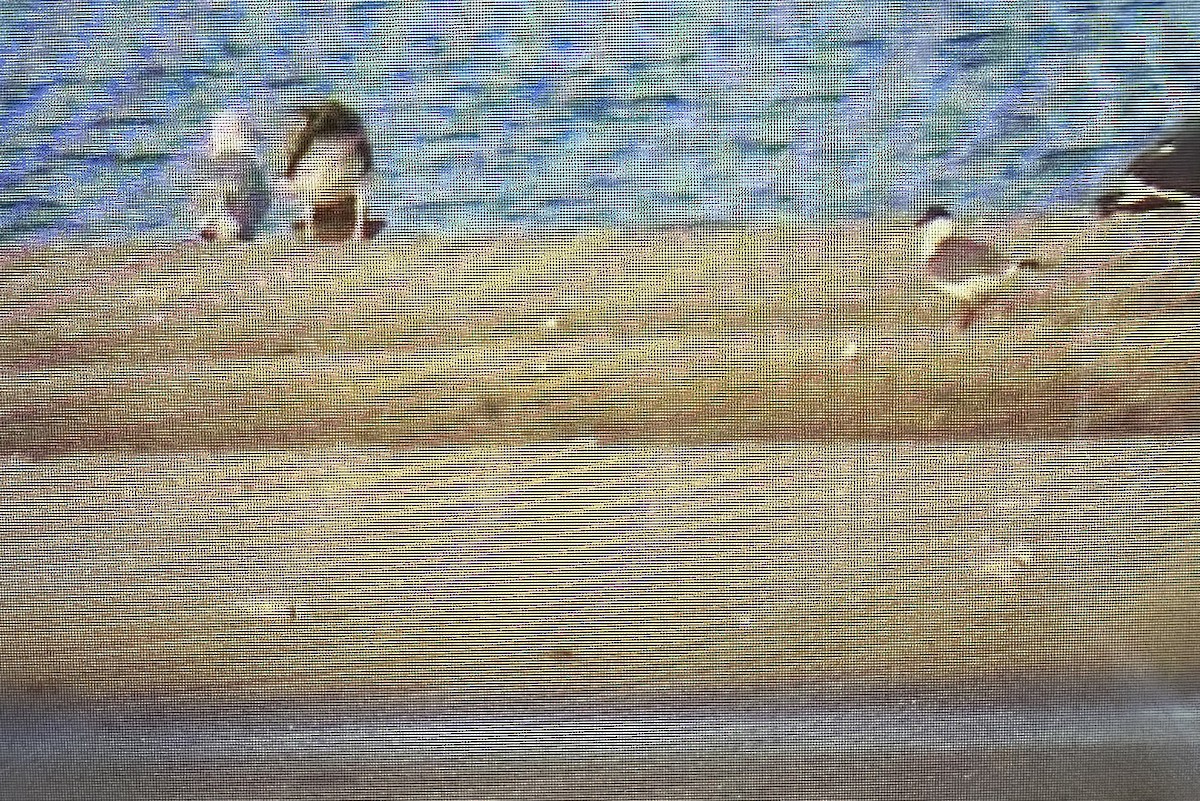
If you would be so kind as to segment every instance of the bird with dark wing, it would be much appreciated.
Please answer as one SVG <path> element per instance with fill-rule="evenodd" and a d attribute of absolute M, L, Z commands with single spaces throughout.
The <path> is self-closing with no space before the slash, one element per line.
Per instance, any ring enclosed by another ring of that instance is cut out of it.
<path fill-rule="evenodd" d="M 297 199 L 303 211 L 303 218 L 300 225 L 306 238 L 313 240 L 322 217 L 336 216 L 352 204 L 354 239 L 366 239 L 366 196 L 373 165 L 373 152 L 360 117 L 355 111 L 335 100 L 328 100 L 318 105 L 300 109 L 302 122 L 288 139 L 283 189 Z"/>
<path fill-rule="evenodd" d="M 981 308 L 991 295 L 1010 286 L 1024 269 L 1037 269 L 1041 266 L 1038 260 L 1030 258 L 1017 259 L 999 250 L 994 244 L 968 237 L 952 235 L 953 222 L 947 210 L 941 206 L 931 206 L 917 222 L 921 237 L 920 250 L 927 277 L 936 288 L 960 302 L 961 310 L 958 320 L 958 327 L 966 328 L 977 318 Z"/>
<path fill-rule="evenodd" d="M 1104 217 L 1118 212 L 1135 213 L 1182 205 L 1200 196 L 1200 118 L 1193 118 L 1162 137 L 1132 160 L 1122 176 L 1120 187 L 1101 196 L 1097 201 L 1097 207 Z"/>

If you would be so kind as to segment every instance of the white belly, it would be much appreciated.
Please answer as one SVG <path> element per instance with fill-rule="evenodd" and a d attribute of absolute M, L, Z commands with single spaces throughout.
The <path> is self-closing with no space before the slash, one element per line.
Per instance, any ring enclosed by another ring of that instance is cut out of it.
<path fill-rule="evenodd" d="M 1016 279 L 1018 270 L 1014 265 L 1002 272 L 982 274 L 956 281 L 947 281 L 934 278 L 933 283 L 940 290 L 961 301 L 972 301 L 980 297 L 1005 288 Z"/>
<path fill-rule="evenodd" d="M 288 182 L 289 190 L 300 202 L 311 205 L 339 202 L 364 190 L 364 165 L 356 153 L 353 141 L 326 140 L 313 142 L 309 150 L 299 163 L 292 178 Z"/>

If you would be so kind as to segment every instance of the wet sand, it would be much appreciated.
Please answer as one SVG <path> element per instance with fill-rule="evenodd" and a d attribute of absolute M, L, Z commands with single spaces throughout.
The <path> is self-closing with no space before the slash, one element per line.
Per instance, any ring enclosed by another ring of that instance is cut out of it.
<path fill-rule="evenodd" d="M 57 716 L 22 729 L 35 739 L 10 750 L 7 790 L 22 799 L 306 799 L 417 798 L 676 799 L 776 798 L 941 801 L 1048 798 L 1088 801 L 1188 801 L 1197 787 L 1197 705 L 1155 702 L 1140 706 L 1068 705 L 1032 708 L 953 708 L 904 701 L 847 707 L 738 708 L 717 710 L 600 715 L 572 710 L 533 714 L 509 711 L 480 716 L 415 717 L 401 714 L 313 719 L 292 715 L 228 719 Z"/>

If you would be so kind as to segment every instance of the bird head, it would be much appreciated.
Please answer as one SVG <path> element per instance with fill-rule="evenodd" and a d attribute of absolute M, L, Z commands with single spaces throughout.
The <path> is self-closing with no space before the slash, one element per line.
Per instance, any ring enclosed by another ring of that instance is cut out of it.
<path fill-rule="evenodd" d="M 228 153 L 246 152 L 252 150 L 251 137 L 251 131 L 241 111 L 230 109 L 220 113 L 212 120 L 208 144 L 208 148 L 211 155 L 216 156 Z"/>
<path fill-rule="evenodd" d="M 938 204 L 929 207 L 916 223 L 921 235 L 921 258 L 928 261 L 936 250 L 939 244 L 949 236 L 953 225 L 951 218 L 947 210 Z"/>
<path fill-rule="evenodd" d="M 928 207 L 921 217 L 917 221 L 916 225 L 923 228 L 933 221 L 942 219 L 949 220 L 950 216 L 949 212 L 941 205 L 933 205 Z"/>
<path fill-rule="evenodd" d="M 331 98 L 314 105 L 303 105 L 294 108 L 294 115 L 302 120 L 304 129 L 317 136 L 329 136 L 348 135 L 360 132 L 362 128 L 361 118 L 356 112 L 336 99 Z"/>

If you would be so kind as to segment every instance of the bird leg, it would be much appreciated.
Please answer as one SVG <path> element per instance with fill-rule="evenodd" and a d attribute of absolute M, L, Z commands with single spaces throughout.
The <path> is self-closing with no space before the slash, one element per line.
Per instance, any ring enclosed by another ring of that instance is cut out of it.
<path fill-rule="evenodd" d="M 356 240 L 361 242 L 365 240 L 365 221 L 366 213 L 364 193 L 360 187 L 355 193 L 355 231 L 354 236 Z"/>
<path fill-rule="evenodd" d="M 304 222 L 305 238 L 309 241 L 314 241 L 316 237 L 315 234 L 315 212 L 316 214 L 315 204 L 310 203 L 305 205 L 305 218 Z"/>
<path fill-rule="evenodd" d="M 979 319 L 981 311 L 981 305 L 975 302 L 966 302 L 961 307 L 956 322 L 956 328 L 961 331 L 967 329 Z"/>

